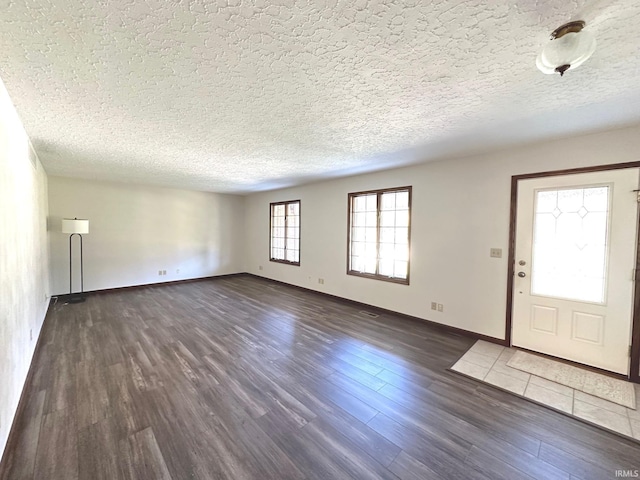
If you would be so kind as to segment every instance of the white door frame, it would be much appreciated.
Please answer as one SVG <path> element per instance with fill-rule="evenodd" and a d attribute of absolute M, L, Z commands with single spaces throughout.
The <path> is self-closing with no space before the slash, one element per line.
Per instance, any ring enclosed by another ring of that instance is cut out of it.
<path fill-rule="evenodd" d="M 528 179 L 612 170 L 640 167 L 640 161 L 617 164 L 542 172 L 512 176 L 511 184 L 509 242 L 507 292 L 505 344 L 512 346 L 512 323 L 515 265 L 515 254 L 516 232 L 517 206 L 518 189 L 519 181 Z M 631 339 L 632 343 L 630 372 L 628 377 L 622 376 L 636 383 L 640 383 L 640 233 L 637 240 L 635 273 L 634 304 L 632 322 L 632 332 Z M 640 210 L 639 208 L 638 224 L 640 224 Z"/>

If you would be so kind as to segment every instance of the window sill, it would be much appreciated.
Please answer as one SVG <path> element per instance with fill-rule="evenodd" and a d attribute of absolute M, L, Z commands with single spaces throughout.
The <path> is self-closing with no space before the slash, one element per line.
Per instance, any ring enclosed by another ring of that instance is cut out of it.
<path fill-rule="evenodd" d="M 271 258 L 270 260 L 271 262 L 284 264 L 296 266 L 300 266 L 300 262 L 295 262 Z"/>
<path fill-rule="evenodd" d="M 404 279 L 398 278 L 389 277 L 380 275 L 364 273 L 356 271 L 351 270 L 346 272 L 349 275 L 355 276 L 388 282 L 393 283 L 404 285 L 409 285 L 409 278 Z"/>

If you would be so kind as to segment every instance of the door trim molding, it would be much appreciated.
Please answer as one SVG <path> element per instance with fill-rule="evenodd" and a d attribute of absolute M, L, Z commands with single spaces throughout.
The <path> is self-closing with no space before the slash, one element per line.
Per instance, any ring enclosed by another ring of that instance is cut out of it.
<path fill-rule="evenodd" d="M 517 206 L 518 184 L 520 180 L 585 173 L 632 168 L 640 168 L 640 161 L 632 162 L 548 171 L 511 176 L 510 214 L 509 227 L 507 286 L 505 341 L 508 346 L 512 346 L 512 319 L 515 261 L 515 253 Z M 632 338 L 629 380 L 636 383 L 640 383 L 640 230 L 637 236 L 636 272 L 634 292 L 634 302 L 632 318 L 632 327 L 631 340 Z M 638 213 L 638 224 L 640 227 L 640 207 Z"/>

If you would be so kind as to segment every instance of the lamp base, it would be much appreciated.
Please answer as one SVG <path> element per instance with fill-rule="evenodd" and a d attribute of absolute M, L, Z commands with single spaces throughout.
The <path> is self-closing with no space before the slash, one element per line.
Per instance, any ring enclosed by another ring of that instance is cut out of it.
<path fill-rule="evenodd" d="M 70 296 L 67 301 L 69 303 L 74 303 L 72 304 L 85 302 L 86 298 L 84 295 L 79 295 L 75 294 Z"/>

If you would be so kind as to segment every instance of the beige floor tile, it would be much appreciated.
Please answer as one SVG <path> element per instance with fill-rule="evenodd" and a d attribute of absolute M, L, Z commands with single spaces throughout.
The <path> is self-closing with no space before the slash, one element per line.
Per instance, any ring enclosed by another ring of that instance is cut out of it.
<path fill-rule="evenodd" d="M 628 436 L 632 436 L 630 421 L 626 415 L 622 415 L 576 399 L 574 401 L 574 409 L 573 413 L 575 416 Z"/>
<path fill-rule="evenodd" d="M 482 354 L 476 353 L 472 351 L 469 351 L 461 358 L 469 363 L 473 363 L 484 367 L 491 368 L 495 362 L 497 357 L 493 358 Z"/>
<path fill-rule="evenodd" d="M 499 358 L 490 370 L 494 371 L 499 372 L 524 381 L 528 381 L 531 376 L 529 373 L 516 369 L 507 366 L 507 361 L 502 360 Z"/>
<path fill-rule="evenodd" d="M 629 422 L 631 423 L 632 433 L 634 438 L 638 440 L 640 440 L 640 421 L 632 420 Z"/>
<path fill-rule="evenodd" d="M 510 360 L 517 350 L 513 348 L 505 348 L 501 354 L 499 358 L 500 361 L 504 361 L 506 363 Z"/>
<path fill-rule="evenodd" d="M 524 396 L 531 399 L 562 411 L 571 414 L 573 405 L 573 397 L 562 394 L 535 384 L 530 381 L 524 394 Z"/>
<path fill-rule="evenodd" d="M 471 347 L 470 351 L 484 355 L 492 358 L 497 359 L 505 348 L 505 347 L 495 344 L 481 340 L 479 340 Z"/>
<path fill-rule="evenodd" d="M 573 397 L 574 391 L 571 387 L 559 384 L 543 378 L 532 375 L 530 382 L 532 384 L 555 392 L 566 396 Z"/>
<path fill-rule="evenodd" d="M 486 382 L 517 394 L 522 395 L 525 390 L 527 385 L 527 381 L 523 380 L 492 370 L 486 376 L 484 380 Z"/>
<path fill-rule="evenodd" d="M 485 367 L 472 363 L 468 362 L 461 358 L 451 369 L 464 374 L 478 379 L 483 380 L 489 371 L 489 367 Z"/>
<path fill-rule="evenodd" d="M 576 390 L 574 395 L 576 400 L 587 403 L 600 408 L 620 415 L 627 416 L 627 408 L 623 406 L 588 394 L 580 391 Z"/>
<path fill-rule="evenodd" d="M 634 384 L 636 400 L 636 409 L 631 411 L 639 413 L 638 414 L 636 419 L 640 420 L 640 384 Z"/>
<path fill-rule="evenodd" d="M 640 421 L 640 410 L 638 409 L 627 409 L 628 415 L 631 420 L 633 420 Z M 637 401 L 640 400 L 640 398 L 637 397 Z"/>

